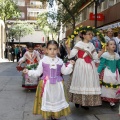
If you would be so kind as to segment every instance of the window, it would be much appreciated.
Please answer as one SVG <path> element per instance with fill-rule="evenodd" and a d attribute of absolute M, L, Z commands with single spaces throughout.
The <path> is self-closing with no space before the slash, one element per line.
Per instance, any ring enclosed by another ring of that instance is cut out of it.
<path fill-rule="evenodd" d="M 29 17 L 33 17 L 34 15 L 34 13 L 33 12 L 29 12 L 28 15 Z"/>
<path fill-rule="evenodd" d="M 97 9 L 97 11 L 99 14 L 102 10 L 102 4 L 100 4 Z"/>
<path fill-rule="evenodd" d="M 120 0 L 116 0 L 117 3 L 120 2 Z"/>
<path fill-rule="evenodd" d="M 17 5 L 20 6 L 25 6 L 25 0 L 18 0 Z"/>
<path fill-rule="evenodd" d="M 107 9 L 108 7 L 108 2 L 109 4 L 108 0 L 105 0 L 103 3 L 103 10 Z"/>
<path fill-rule="evenodd" d="M 80 19 L 80 23 L 82 20 L 82 13 L 80 13 L 79 17 Z"/>
<path fill-rule="evenodd" d="M 23 12 L 21 12 L 21 18 L 25 18 L 25 13 Z"/>
<path fill-rule="evenodd" d="M 84 20 L 88 19 L 87 18 L 87 9 L 84 9 L 82 12 L 83 21 Z"/>
<path fill-rule="evenodd" d="M 108 3 L 108 7 L 110 7 L 114 5 L 114 0 L 109 0 Z"/>
<path fill-rule="evenodd" d="M 94 4 L 93 4 L 89 6 L 88 9 L 89 13 L 92 12 L 94 12 Z"/>

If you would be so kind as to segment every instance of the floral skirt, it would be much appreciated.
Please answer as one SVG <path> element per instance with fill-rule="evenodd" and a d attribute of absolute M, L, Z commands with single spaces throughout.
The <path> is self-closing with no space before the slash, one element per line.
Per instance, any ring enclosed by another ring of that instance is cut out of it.
<path fill-rule="evenodd" d="M 41 94 L 42 95 L 43 80 L 40 80 L 38 85 L 35 97 L 34 105 L 33 110 L 33 114 L 38 115 L 36 114 L 41 114 L 44 119 L 49 119 L 50 117 L 59 118 L 62 116 L 66 116 L 70 114 L 70 107 L 68 107 L 64 109 L 62 109 L 62 110 L 58 112 L 44 111 L 41 110 L 42 100 Z M 65 98 L 68 98 L 66 96 L 66 92 L 65 94 Z"/>
<path fill-rule="evenodd" d="M 79 104 L 83 106 L 98 106 L 102 104 L 101 97 L 101 95 L 100 94 L 96 95 L 97 94 L 93 95 L 95 94 L 91 95 L 79 94 L 70 93 L 69 91 L 71 83 L 72 75 L 70 79 L 67 83 L 67 90 L 69 101 L 74 103 Z"/>
<path fill-rule="evenodd" d="M 27 75 L 23 74 L 22 84 L 22 88 L 23 87 L 27 89 L 36 89 L 38 84 L 39 79 L 38 78 L 30 77 Z M 26 76 L 27 76 L 27 77 L 26 78 Z"/>

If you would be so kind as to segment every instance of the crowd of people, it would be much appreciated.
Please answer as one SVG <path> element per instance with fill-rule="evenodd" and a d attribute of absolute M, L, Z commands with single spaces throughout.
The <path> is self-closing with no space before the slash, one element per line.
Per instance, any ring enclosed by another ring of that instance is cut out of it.
<path fill-rule="evenodd" d="M 22 86 L 28 89 L 32 89 L 37 88 L 35 98 L 33 110 L 33 114 L 41 114 L 44 119 L 45 120 L 49 119 L 53 120 L 57 120 L 62 116 L 66 116 L 70 114 L 70 109 L 69 102 L 73 102 L 76 108 L 80 107 L 88 111 L 90 106 L 98 106 L 102 105 L 102 101 L 108 101 L 112 110 L 116 106 L 120 99 L 120 96 L 116 95 L 120 89 L 120 79 L 119 75 L 120 71 L 120 48 L 119 44 L 120 40 L 120 31 L 118 31 L 118 36 L 114 38 L 112 29 L 108 29 L 105 36 L 106 45 L 106 49 L 102 47 L 99 36 L 94 36 L 93 31 L 87 30 L 81 32 L 80 36 L 81 40 L 76 43 L 72 50 L 68 44 L 64 47 L 61 43 L 60 47 L 57 42 L 53 40 L 48 41 L 46 45 L 42 45 L 34 46 L 32 42 L 27 45 L 27 50 L 19 60 L 18 62 L 18 66 L 25 62 L 26 66 L 23 71 L 23 81 Z M 70 74 L 70 80 L 67 81 L 67 86 L 64 85 L 63 75 L 67 75 Z M 66 65 L 63 61 L 66 56 L 68 57 L 68 62 Z M 96 65 L 96 61 L 100 61 L 98 65 Z M 75 60 L 71 60 L 71 58 L 76 58 Z"/>

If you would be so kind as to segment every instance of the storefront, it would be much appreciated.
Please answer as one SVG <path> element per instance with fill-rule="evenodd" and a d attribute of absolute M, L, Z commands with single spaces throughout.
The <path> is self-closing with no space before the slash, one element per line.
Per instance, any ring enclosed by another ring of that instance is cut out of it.
<path fill-rule="evenodd" d="M 106 1 L 102 2 L 101 6 L 98 7 L 98 14 L 100 14 L 104 16 L 104 19 L 100 20 L 97 20 L 97 28 L 100 28 L 105 30 L 106 29 L 110 27 L 111 28 L 115 31 L 115 32 L 119 30 L 120 26 L 120 11 L 119 13 L 120 9 L 120 4 L 119 0 L 118 2 L 115 2 L 115 0 L 113 0 L 112 2 L 114 1 L 114 3 L 113 5 L 109 6 L 108 7 L 109 3 L 110 0 L 104 0 Z M 91 5 L 93 5 L 92 8 L 93 8 L 91 12 L 90 8 L 92 7 L 88 8 L 90 7 L 88 6 L 85 8 L 87 12 L 86 17 L 87 19 L 84 20 L 75 26 L 81 26 L 79 25 L 88 26 L 93 26 L 94 28 L 95 24 L 95 20 L 94 19 L 90 19 L 90 15 L 92 11 L 93 13 L 94 9 L 94 4 Z M 70 29 L 66 31 L 66 35 L 67 37 L 70 33 L 71 35 L 72 29 Z M 83 11 L 84 13 L 84 10 Z M 82 12 L 81 13 L 82 15 Z"/>

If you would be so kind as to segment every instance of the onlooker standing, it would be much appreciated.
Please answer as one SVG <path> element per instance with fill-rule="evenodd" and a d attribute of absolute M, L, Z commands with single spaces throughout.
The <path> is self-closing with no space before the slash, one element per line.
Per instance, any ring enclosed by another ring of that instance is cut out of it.
<path fill-rule="evenodd" d="M 6 47 L 5 50 L 5 58 L 8 58 L 8 47 Z"/>
<path fill-rule="evenodd" d="M 99 51 L 101 51 L 102 47 L 99 36 L 94 36 L 91 41 L 95 47 L 95 48 L 98 54 Z"/>
<path fill-rule="evenodd" d="M 60 52 L 60 58 L 63 59 L 64 59 L 64 58 L 67 54 L 66 50 L 65 49 L 61 43 L 59 48 Z"/>
<path fill-rule="evenodd" d="M 12 47 L 10 51 L 11 53 L 11 59 L 14 63 L 15 55 L 15 46 L 13 44 Z"/>
<path fill-rule="evenodd" d="M 19 61 L 20 57 L 20 53 L 18 45 L 17 45 L 15 49 L 15 55 L 17 59 L 17 63 Z"/>
<path fill-rule="evenodd" d="M 117 53 L 117 44 L 115 36 L 114 38 L 113 30 L 110 28 L 108 28 L 107 31 L 107 36 L 106 34 L 105 39 L 106 43 L 111 40 L 114 40 L 116 45 L 115 53 L 116 51 Z"/>
<path fill-rule="evenodd" d="M 23 47 L 22 52 L 22 58 L 23 56 L 24 55 L 26 51 L 26 47 Z"/>
<path fill-rule="evenodd" d="M 115 37 L 113 35 L 113 30 L 110 28 L 108 28 L 107 31 L 107 36 L 106 34 L 105 39 L 106 43 L 110 40 L 115 40 Z"/>
<path fill-rule="evenodd" d="M 118 36 L 116 38 L 117 50 L 117 52 L 120 56 L 120 31 L 118 31 Z"/>

